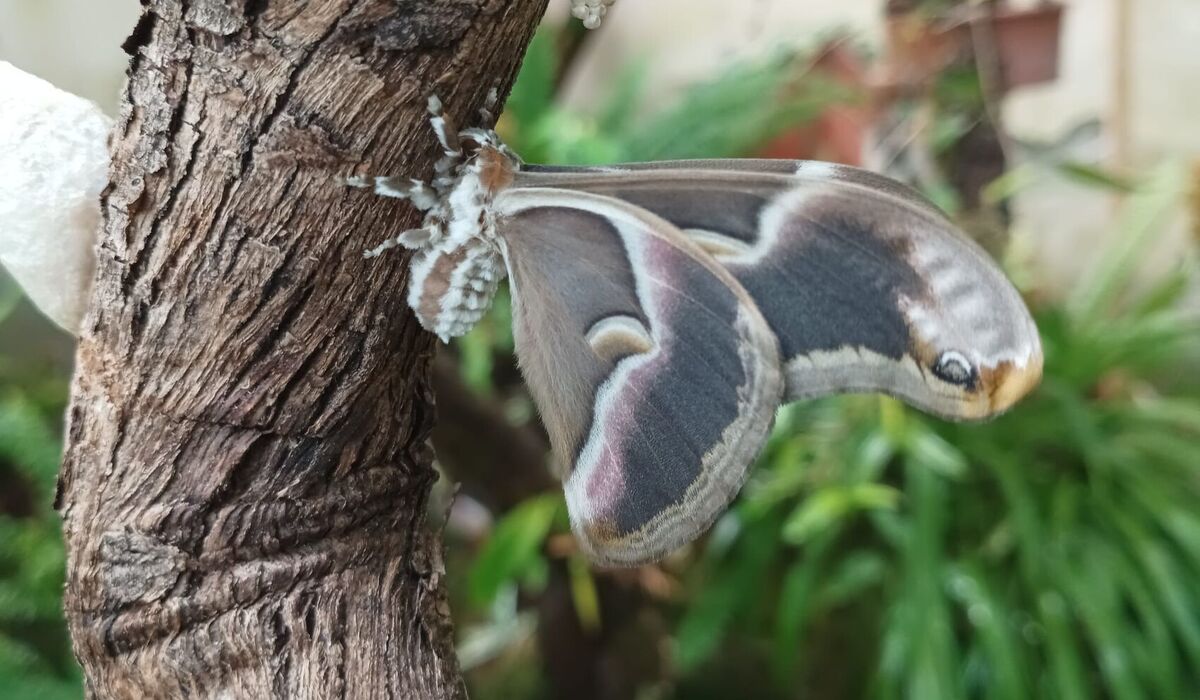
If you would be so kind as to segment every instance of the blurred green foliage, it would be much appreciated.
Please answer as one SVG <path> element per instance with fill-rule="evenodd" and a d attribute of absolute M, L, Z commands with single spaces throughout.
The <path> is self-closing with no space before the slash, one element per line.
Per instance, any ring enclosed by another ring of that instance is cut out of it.
<path fill-rule="evenodd" d="M 643 81 L 647 73 L 645 64 L 636 60 L 621 70 L 615 90 L 587 115 L 561 107 L 556 100 L 556 77 L 561 69 L 557 33 L 543 29 L 532 41 L 499 128 L 505 138 L 528 163 L 591 164 L 683 158 L 717 158 L 745 156 L 771 136 L 812 119 L 833 102 L 856 99 L 854 94 L 834 81 L 807 70 L 810 60 L 806 54 L 780 49 L 765 59 L 735 63 L 704 82 L 687 87 L 665 108 L 647 111 Z"/>
<path fill-rule="evenodd" d="M 1046 375 L 1042 387 L 1008 414 L 986 424 L 951 424 L 919 414 L 888 398 L 849 396 L 795 404 L 781 410 L 773 435 L 740 499 L 699 546 L 663 567 L 681 581 L 683 593 L 664 602 L 673 629 L 669 688 L 648 690 L 645 697 L 1114 698 L 1180 698 L 1200 695 L 1200 483 L 1200 388 L 1178 377 L 1200 353 L 1200 316 L 1180 309 L 1181 298 L 1196 282 L 1197 262 L 1193 254 L 1148 287 L 1134 283 L 1135 272 L 1181 206 L 1190 177 L 1182 167 L 1165 166 L 1141 179 L 1116 177 L 1092 165 L 1058 162 L 995 185 L 993 197 L 1007 197 L 1051 172 L 1126 197 L 1108 248 L 1065 303 L 1033 303 L 1046 349 Z M 783 55 L 761 63 L 739 65 L 686 92 L 674 107 L 639 117 L 640 70 L 631 68 L 609 100 L 591 116 L 565 111 L 553 99 L 554 40 L 543 33 L 534 44 L 502 125 L 509 143 L 530 161 L 564 163 L 746 155 L 778 133 L 846 95 L 804 72 L 802 57 Z M 547 495 L 502 517 L 474 564 L 471 578 L 510 600 L 515 587 L 535 596 L 544 580 L 533 533 L 555 531 Z M 495 341 L 497 321 L 459 344 L 466 373 L 485 386 L 483 365 L 511 364 L 511 336 Z M 498 697 L 488 685 L 495 671 L 474 683 L 480 697 Z M 537 664 L 528 653 L 496 663 Z"/>
<path fill-rule="evenodd" d="M 61 608 L 64 573 L 64 555 L 59 520 L 52 508 L 62 438 L 53 428 L 61 423 L 66 397 L 65 378 L 29 370 L 30 364 L 0 351 L 0 698 L 77 698 L 82 695 L 80 675 L 71 652 Z M 5 321 L 17 306 L 19 292 L 7 276 L 0 276 L 0 335 L 5 332 Z"/>

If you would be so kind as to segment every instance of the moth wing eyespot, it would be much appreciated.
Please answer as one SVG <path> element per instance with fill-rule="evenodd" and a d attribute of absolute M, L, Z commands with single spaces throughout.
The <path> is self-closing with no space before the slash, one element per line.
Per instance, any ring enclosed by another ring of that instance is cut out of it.
<path fill-rule="evenodd" d="M 974 384 L 977 374 L 973 366 L 964 355 L 952 350 L 943 352 L 932 367 L 934 374 L 944 381 L 956 385 L 969 387 Z"/>
<path fill-rule="evenodd" d="M 608 362 L 615 362 L 625 356 L 649 353 L 654 348 L 654 341 L 648 329 L 642 320 L 629 315 L 614 315 L 602 319 L 593 324 L 586 334 L 585 339 L 597 356 Z"/>

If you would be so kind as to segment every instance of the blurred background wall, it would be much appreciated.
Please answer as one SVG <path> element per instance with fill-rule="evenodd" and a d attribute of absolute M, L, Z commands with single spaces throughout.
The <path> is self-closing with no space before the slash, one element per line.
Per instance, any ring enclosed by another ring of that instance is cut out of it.
<path fill-rule="evenodd" d="M 137 0 L 0 0 L 0 58 L 41 77 L 61 88 L 94 101 L 110 114 L 115 113 L 128 59 L 119 47 L 132 28 L 141 10 Z"/>

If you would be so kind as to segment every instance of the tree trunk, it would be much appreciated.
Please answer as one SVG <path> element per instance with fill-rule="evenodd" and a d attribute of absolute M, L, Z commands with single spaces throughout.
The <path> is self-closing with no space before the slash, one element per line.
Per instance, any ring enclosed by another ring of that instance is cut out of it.
<path fill-rule="evenodd" d="M 440 537 L 425 528 L 425 504 L 434 475 L 426 445 L 432 422 L 429 370 L 433 338 L 420 331 L 403 300 L 408 260 L 398 254 L 367 262 L 360 251 L 418 220 L 412 207 L 343 188 L 335 178 L 353 172 L 399 172 L 425 177 L 438 153 L 424 114 L 427 95 L 435 92 L 466 123 L 492 86 L 507 90 L 547 0 L 151 0 L 126 47 L 133 56 L 122 112 L 112 138 L 111 182 L 102 199 L 104 221 L 93 302 L 80 341 L 59 499 L 69 552 L 66 612 L 89 692 L 94 697 L 353 697 L 447 698 L 463 696 L 441 576 Z"/>

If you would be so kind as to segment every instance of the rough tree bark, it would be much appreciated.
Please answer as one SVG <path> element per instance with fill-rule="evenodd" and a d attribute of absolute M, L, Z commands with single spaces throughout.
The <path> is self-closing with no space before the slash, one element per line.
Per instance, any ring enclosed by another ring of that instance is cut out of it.
<path fill-rule="evenodd" d="M 386 233 L 415 224 L 412 208 L 344 189 L 333 177 L 366 170 L 428 174 L 437 153 L 424 113 L 426 96 L 436 91 L 458 115 L 473 115 L 491 86 L 507 90 L 547 0 L 147 0 L 144 15 L 126 46 L 133 57 L 121 115 L 113 136 L 111 182 L 103 197 L 104 226 L 92 307 L 80 340 L 59 500 L 69 549 L 66 614 L 92 697 L 462 697 L 441 577 L 440 539 L 425 528 L 425 502 L 434 476 L 426 443 L 432 424 L 428 369 L 434 345 L 404 306 L 405 260 L 400 254 L 366 262 L 359 253 Z"/>

